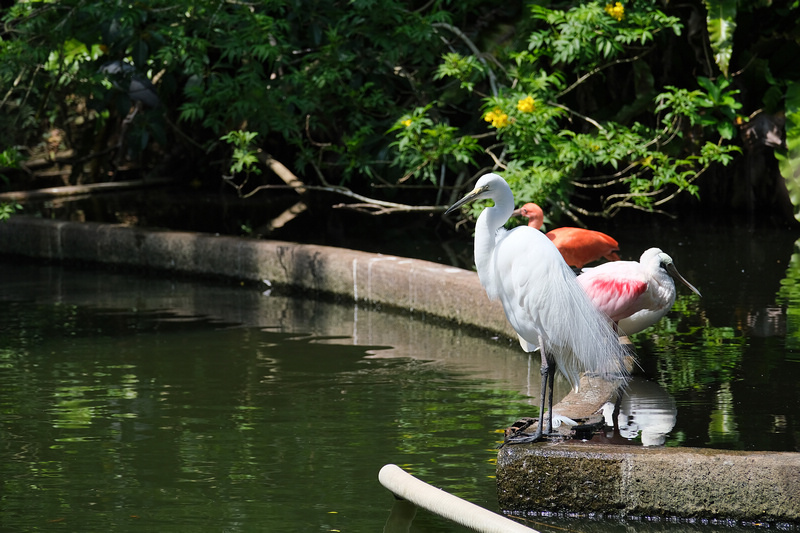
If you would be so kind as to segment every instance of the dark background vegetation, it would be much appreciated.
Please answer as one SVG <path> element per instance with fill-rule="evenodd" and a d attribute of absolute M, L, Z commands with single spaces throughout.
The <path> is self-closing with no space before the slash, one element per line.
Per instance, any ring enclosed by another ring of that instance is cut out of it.
<path fill-rule="evenodd" d="M 172 177 L 177 192 L 206 191 L 251 198 L 281 212 L 297 200 L 286 184 L 304 185 L 304 209 L 322 210 L 341 203 L 366 213 L 435 213 L 461 195 L 478 174 L 505 170 L 519 203 L 532 200 L 543 204 L 554 222 L 581 224 L 631 211 L 672 214 L 696 212 L 720 217 L 794 224 L 796 173 L 794 139 L 800 29 L 797 2 L 718 1 L 666 3 L 638 0 L 623 3 L 625 17 L 613 19 L 605 3 L 459 1 L 218 1 L 86 2 L 68 0 L 53 2 L 3 2 L 0 35 L 0 185 L 5 191 L 154 177 Z M 508 126 L 495 127 L 484 119 L 491 109 L 501 109 L 511 117 Z M 535 113 L 516 112 L 516 103 L 528 94 L 536 97 Z M 704 160 L 699 154 L 708 145 L 722 151 Z M 686 98 L 662 106 L 664 94 Z M 262 228 L 240 227 L 241 232 L 269 233 Z M 13 202 L 3 202 L 6 216 L 17 208 Z"/>

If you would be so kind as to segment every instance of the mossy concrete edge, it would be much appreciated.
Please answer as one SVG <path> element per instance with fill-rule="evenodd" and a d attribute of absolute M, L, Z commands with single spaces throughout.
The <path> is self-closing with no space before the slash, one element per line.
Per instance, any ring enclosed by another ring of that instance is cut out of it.
<path fill-rule="evenodd" d="M 504 511 L 520 514 L 539 513 L 579 513 L 634 517 L 668 517 L 787 523 L 800 524 L 800 454 L 789 452 L 754 452 L 688 448 L 673 448 L 591 444 L 574 441 L 506 446 L 498 453 L 497 474 L 498 501 Z"/>

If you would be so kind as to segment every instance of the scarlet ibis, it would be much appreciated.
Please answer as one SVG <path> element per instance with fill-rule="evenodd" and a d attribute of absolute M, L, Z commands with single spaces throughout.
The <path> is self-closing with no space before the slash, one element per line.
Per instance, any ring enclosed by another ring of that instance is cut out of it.
<path fill-rule="evenodd" d="M 665 315 L 673 306 L 676 296 L 676 289 L 673 277 L 683 283 L 693 292 L 700 296 L 700 292 L 678 272 L 671 257 L 658 248 L 650 248 L 642 254 L 639 261 L 619 261 L 585 269 L 577 279 L 597 308 L 604 312 L 618 325 L 620 332 L 629 335 L 639 332 L 653 325 Z"/>
<path fill-rule="evenodd" d="M 545 234 L 556 246 L 561 253 L 568 265 L 581 269 L 585 264 L 604 258 L 610 261 L 619 261 L 619 246 L 617 241 L 608 235 L 601 232 L 573 227 L 564 227 L 551 230 Z M 513 212 L 512 216 L 522 216 L 528 218 L 528 225 L 538 230 L 543 226 L 544 213 L 540 206 L 534 203 L 527 203 Z"/>
<path fill-rule="evenodd" d="M 476 223 L 474 243 L 474 258 L 481 283 L 490 299 L 501 301 L 507 318 L 516 332 L 523 350 L 529 353 L 539 348 L 541 355 L 541 391 L 538 429 L 534 434 L 509 441 L 514 443 L 537 441 L 552 428 L 553 379 L 557 368 L 577 390 L 581 372 L 590 372 L 614 378 L 623 378 L 626 371 L 624 363 L 626 352 L 608 319 L 595 307 L 576 281 L 576 277 L 553 243 L 538 230 L 524 226 L 507 231 L 502 227 L 512 214 L 514 203 L 513 194 L 505 180 L 497 174 L 490 173 L 481 177 L 473 190 L 450 207 L 445 213 L 451 213 L 464 204 L 479 199 L 493 199 L 495 206 L 484 208 Z M 544 428 L 545 394 L 549 387 L 549 415 Z"/>

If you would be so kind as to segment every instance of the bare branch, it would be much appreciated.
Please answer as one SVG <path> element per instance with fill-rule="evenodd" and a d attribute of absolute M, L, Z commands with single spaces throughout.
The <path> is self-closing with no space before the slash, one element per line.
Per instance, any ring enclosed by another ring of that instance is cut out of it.
<path fill-rule="evenodd" d="M 595 189 L 604 188 L 608 186 L 615 185 L 623 182 L 629 178 L 625 175 L 634 168 L 639 163 L 631 163 L 630 165 L 616 173 L 610 175 L 586 177 L 579 180 L 572 180 L 571 183 L 575 187 L 587 189 Z M 598 181 L 602 179 L 608 180 L 601 183 L 585 183 L 588 181 Z M 644 170 L 633 174 L 633 176 L 637 176 L 644 172 Z"/>
<path fill-rule="evenodd" d="M 676 196 L 685 189 L 677 189 L 674 193 L 658 201 L 654 202 L 654 205 L 661 205 L 667 202 Z M 692 183 L 704 173 L 709 167 L 707 166 L 698 171 L 693 177 L 687 179 L 687 183 Z"/>
<path fill-rule="evenodd" d="M 497 144 L 492 146 L 488 147 L 484 150 L 486 154 L 490 156 L 495 163 L 494 168 L 501 168 L 504 170 L 508 167 L 503 163 L 502 159 L 505 154 L 505 148 L 503 144 Z M 493 152 L 492 149 L 498 146 L 504 147 L 502 152 L 500 156 L 496 156 Z"/>
<path fill-rule="evenodd" d="M 268 154 L 259 150 L 257 155 L 258 159 L 266 165 L 288 185 L 295 189 L 299 194 L 303 194 L 305 192 L 304 183 L 284 165 Z"/>
<path fill-rule="evenodd" d="M 606 130 L 598 122 L 591 118 L 587 116 L 581 114 L 573 110 L 566 106 L 549 100 L 546 104 L 563 109 L 572 115 L 576 116 L 593 125 L 598 129 L 602 131 Z"/>
<path fill-rule="evenodd" d="M 399 204 L 395 207 L 379 206 L 369 203 L 360 203 L 346 204 L 342 203 L 331 206 L 337 209 L 348 209 L 373 215 L 383 215 L 401 212 L 442 212 L 447 208 L 438 206 L 410 206 Z"/>
<path fill-rule="evenodd" d="M 398 180 L 398 184 L 403 183 L 409 179 L 417 172 L 429 164 L 431 160 L 425 160 L 414 168 L 405 174 Z"/>
<path fill-rule="evenodd" d="M 310 114 L 307 114 L 305 118 L 305 128 L 306 136 L 312 145 L 319 147 L 328 147 L 333 145 L 329 142 L 325 143 L 315 141 L 312 137 L 310 131 Z"/>
<path fill-rule="evenodd" d="M 630 58 L 619 59 L 598 67 L 578 78 L 574 83 L 564 90 L 556 95 L 557 99 L 567 94 L 590 77 L 610 67 L 620 64 L 633 62 L 643 57 L 652 51 L 654 48 L 650 48 L 641 54 Z"/>
<path fill-rule="evenodd" d="M 349 208 L 374 214 L 384 214 L 394 212 L 441 212 L 446 210 L 446 206 L 417 206 L 384 201 L 368 197 L 354 192 L 344 187 L 334 186 L 313 186 L 300 183 L 299 185 L 275 185 L 267 184 L 258 186 L 245 194 L 239 194 L 243 198 L 248 198 L 263 190 L 288 189 L 307 191 L 318 191 L 339 194 L 359 201 L 361 203 L 351 204 L 335 204 L 333 208 Z M 224 180 L 238 190 L 245 184 L 237 185 L 231 176 L 223 176 Z"/>

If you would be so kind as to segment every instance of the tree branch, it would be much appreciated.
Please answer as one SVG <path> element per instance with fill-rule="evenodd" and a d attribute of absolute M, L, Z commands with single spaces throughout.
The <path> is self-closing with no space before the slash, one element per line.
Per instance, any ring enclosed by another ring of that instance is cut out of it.
<path fill-rule="evenodd" d="M 652 51 L 654 48 L 649 48 L 643 53 L 630 58 L 619 59 L 598 67 L 580 77 L 570 86 L 556 95 L 557 99 L 567 94 L 590 77 L 614 65 L 633 62 L 643 57 Z"/>

